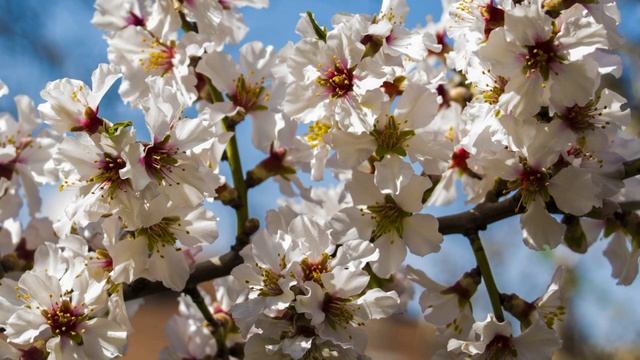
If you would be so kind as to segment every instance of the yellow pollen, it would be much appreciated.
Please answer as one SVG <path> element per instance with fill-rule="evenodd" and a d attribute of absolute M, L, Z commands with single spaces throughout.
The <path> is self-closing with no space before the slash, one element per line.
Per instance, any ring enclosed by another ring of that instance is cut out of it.
<path fill-rule="evenodd" d="M 451 142 L 454 142 L 455 138 L 455 131 L 453 127 L 449 127 L 449 128 L 445 134 L 445 138 Z"/>
<path fill-rule="evenodd" d="M 321 121 L 317 121 L 308 126 L 308 133 L 305 137 L 305 139 L 310 146 L 314 148 L 324 142 L 324 136 L 328 133 L 331 128 L 331 124 Z"/>

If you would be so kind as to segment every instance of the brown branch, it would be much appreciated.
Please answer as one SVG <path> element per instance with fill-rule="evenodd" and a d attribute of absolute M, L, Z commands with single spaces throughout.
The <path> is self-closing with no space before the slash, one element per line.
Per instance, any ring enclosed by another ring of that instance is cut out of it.
<path fill-rule="evenodd" d="M 203 262 L 198 264 L 190 276 L 185 287 L 192 287 L 200 283 L 229 275 L 232 269 L 242 263 L 242 258 L 236 251 L 232 250 L 223 255 L 210 261 Z M 156 282 L 141 278 L 136 280 L 124 288 L 124 296 L 125 300 L 130 300 L 172 290 L 165 288 L 161 282 L 157 281 Z"/>
<path fill-rule="evenodd" d="M 524 210 L 524 206 L 519 206 L 521 198 L 519 192 L 499 202 L 484 202 L 470 210 L 456 214 L 438 217 L 439 230 L 443 235 L 456 234 L 467 234 L 486 229 L 488 225 L 519 214 Z M 242 263 L 242 257 L 238 254 L 239 246 L 234 248 L 214 261 L 208 261 L 197 265 L 187 283 L 187 287 L 196 285 L 202 282 L 229 275 L 233 268 Z M 161 292 L 168 291 L 160 282 L 154 282 L 144 279 L 138 279 L 124 289 L 125 300 L 129 300 Z M 624 179 L 640 175 L 640 158 L 624 163 Z M 640 210 L 640 201 L 630 201 L 614 204 L 613 208 L 628 211 Z M 597 207 L 585 216 L 592 218 L 601 219 L 611 215 L 604 205 L 605 211 Z M 562 213 L 553 204 L 549 204 L 549 211 L 556 213 Z"/>

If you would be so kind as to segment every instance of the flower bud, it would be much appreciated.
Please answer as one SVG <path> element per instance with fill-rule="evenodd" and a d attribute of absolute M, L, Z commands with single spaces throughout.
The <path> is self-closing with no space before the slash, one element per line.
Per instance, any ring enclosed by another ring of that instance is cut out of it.
<path fill-rule="evenodd" d="M 215 199 L 221 201 L 225 205 L 235 208 L 241 205 L 240 201 L 238 198 L 238 194 L 236 190 L 232 187 L 227 184 L 224 184 L 215 189 L 216 194 Z"/>
<path fill-rule="evenodd" d="M 566 227 L 563 239 L 567 246 L 572 250 L 577 253 L 585 254 L 588 248 L 588 244 L 586 236 L 583 230 L 578 217 L 568 214 L 562 217 L 562 222 Z"/>
<path fill-rule="evenodd" d="M 287 175 L 291 175 L 296 173 L 295 169 L 289 166 L 285 165 L 285 161 L 287 152 L 286 148 L 274 148 L 272 143 L 269 156 L 258 164 L 255 168 L 247 172 L 246 181 L 247 187 L 250 188 L 255 187 L 271 177 L 277 176 L 281 176 L 286 179 Z"/>
<path fill-rule="evenodd" d="M 536 310 L 536 306 L 532 303 L 526 301 L 515 294 L 501 294 L 500 297 L 503 308 L 521 322 L 521 327 L 524 329 L 528 328 L 531 324 L 531 314 Z"/>
<path fill-rule="evenodd" d="M 481 276 L 480 271 L 477 266 L 468 272 L 464 273 L 460 279 L 456 283 L 450 287 L 442 291 L 443 294 L 455 294 L 462 300 L 469 301 L 476 291 L 481 281 Z"/>

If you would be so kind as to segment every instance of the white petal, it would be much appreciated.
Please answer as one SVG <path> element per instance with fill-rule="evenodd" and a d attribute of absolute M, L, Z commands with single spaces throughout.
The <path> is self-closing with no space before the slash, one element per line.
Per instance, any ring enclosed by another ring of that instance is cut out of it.
<path fill-rule="evenodd" d="M 443 239 L 442 235 L 438 232 L 438 221 L 434 216 L 425 214 L 415 214 L 403 220 L 403 229 L 402 238 L 412 253 L 419 256 L 424 256 L 430 253 L 438 252 Z"/>
<path fill-rule="evenodd" d="M 376 164 L 376 170 L 374 176 L 374 181 L 382 193 L 397 195 L 403 187 L 405 187 L 414 175 L 413 168 L 399 156 L 392 155 L 388 155 L 381 161 Z"/>
<path fill-rule="evenodd" d="M 512 340 L 512 343 L 517 351 L 518 359 L 529 360 L 546 359 L 550 359 L 561 344 L 559 337 L 553 329 L 549 329 L 544 322 L 540 319 L 519 336 Z"/>
<path fill-rule="evenodd" d="M 348 298 L 360 293 L 367 285 L 369 281 L 369 276 L 365 271 L 361 270 L 346 269 L 342 267 L 339 267 L 328 273 L 325 273 L 321 275 L 322 282 L 328 291 L 334 295 L 343 298 Z"/>
<path fill-rule="evenodd" d="M 623 235 L 616 233 L 610 241 L 603 253 L 610 263 L 612 268 L 611 277 L 618 279 L 618 284 L 623 285 L 629 285 L 634 281 L 638 274 L 639 269 L 640 249 L 635 249 L 629 250 L 627 243 L 627 240 Z"/>
<path fill-rule="evenodd" d="M 527 212 L 521 216 L 520 221 L 525 244 L 529 247 L 535 250 L 543 250 L 546 246 L 553 248 L 560 244 L 562 238 L 565 230 L 565 226 L 559 222 L 547 212 L 544 202 L 538 197 L 527 206 Z"/>
<path fill-rule="evenodd" d="M 305 282 L 304 286 L 308 293 L 305 295 L 300 295 L 296 297 L 295 305 L 296 311 L 307 314 L 306 316 L 311 320 L 311 324 L 316 325 L 322 323 L 325 319 L 325 314 L 322 310 L 323 300 L 324 302 L 325 293 L 319 285 L 314 282 Z"/>
<path fill-rule="evenodd" d="M 553 197 L 558 208 L 564 212 L 579 216 L 587 213 L 594 207 L 602 207 L 602 199 L 597 196 L 599 190 L 593 182 L 589 171 L 571 166 L 563 169 L 550 179 L 548 187 L 549 192 Z"/>
<path fill-rule="evenodd" d="M 44 317 L 36 310 L 20 309 L 11 316 L 7 322 L 6 327 L 6 334 L 9 340 L 18 344 L 23 344 L 25 345 L 34 343 L 34 341 L 49 331 L 49 328 Z"/>
<path fill-rule="evenodd" d="M 422 209 L 424 205 L 422 202 L 422 195 L 432 184 L 428 177 L 414 175 L 406 185 L 407 186 L 402 187 L 399 194 L 393 196 L 397 204 L 404 210 L 411 213 L 417 213 Z"/>
<path fill-rule="evenodd" d="M 391 232 L 382 236 L 373 243 L 378 249 L 380 253 L 380 258 L 376 261 L 372 262 L 371 266 L 375 274 L 383 278 L 388 278 L 399 269 L 406 256 L 407 250 L 403 241 L 399 238 L 395 232 Z"/>

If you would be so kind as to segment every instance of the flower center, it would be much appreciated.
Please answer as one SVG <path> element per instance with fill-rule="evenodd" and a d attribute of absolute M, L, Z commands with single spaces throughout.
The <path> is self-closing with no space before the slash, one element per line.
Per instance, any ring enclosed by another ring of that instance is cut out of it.
<path fill-rule="evenodd" d="M 556 18 L 559 16 L 562 11 L 571 8 L 574 4 L 590 5 L 597 4 L 599 0 L 544 0 L 542 3 L 542 8 L 545 12 L 545 13 L 551 17 Z"/>
<path fill-rule="evenodd" d="M 545 323 L 549 329 L 552 329 L 556 323 L 557 322 L 562 322 L 564 319 L 566 314 L 566 310 L 564 306 L 558 306 L 558 307 L 551 311 L 544 313 L 544 319 Z"/>
<path fill-rule="evenodd" d="M 334 331 L 338 326 L 345 327 L 354 321 L 354 316 L 349 307 L 351 300 L 334 296 L 330 294 L 326 293 L 322 305 L 322 310 L 325 315 L 325 320 Z"/>
<path fill-rule="evenodd" d="M 596 103 L 593 99 L 583 106 L 575 105 L 566 109 L 559 117 L 573 132 L 580 134 L 597 128 L 595 127 L 606 128 L 610 123 L 607 121 L 597 121 L 598 116 L 602 115 L 601 111 L 596 107 Z"/>
<path fill-rule="evenodd" d="M 127 25 L 139 27 L 144 27 L 146 24 L 145 19 L 141 16 L 138 15 L 132 11 L 129 11 L 129 13 L 125 20 L 127 24 Z"/>
<path fill-rule="evenodd" d="M 79 125 L 71 128 L 70 131 L 85 131 L 90 134 L 96 133 L 104 124 L 104 120 L 98 116 L 98 112 L 90 107 L 86 107 L 83 114 L 83 117 L 77 120 Z"/>
<path fill-rule="evenodd" d="M 486 5 L 480 8 L 480 12 L 483 18 L 485 24 L 484 31 L 485 39 L 487 39 L 492 31 L 503 26 L 504 26 L 504 17 L 505 15 L 504 10 L 494 5 L 493 0 Z"/>
<path fill-rule="evenodd" d="M 442 30 L 443 31 L 437 31 L 435 35 L 436 37 L 436 43 L 441 46 L 441 50 L 440 52 L 436 52 L 432 50 L 428 50 L 428 54 L 431 55 L 440 57 L 444 58 L 444 55 L 451 51 L 451 47 L 449 44 L 447 39 L 448 39 L 446 31 Z"/>
<path fill-rule="evenodd" d="M 318 261 L 312 261 L 306 256 L 301 262 L 301 266 L 303 274 L 304 281 L 313 281 L 321 285 L 322 285 L 321 275 L 330 271 L 330 268 L 328 264 L 330 257 L 330 255 L 326 253 L 322 253 L 321 259 Z"/>
<path fill-rule="evenodd" d="M 238 78 L 234 80 L 235 88 L 233 93 L 227 95 L 234 105 L 242 107 L 246 113 L 259 110 L 265 110 L 268 108 L 261 103 L 268 101 L 268 95 L 262 96 L 265 89 L 264 86 L 264 78 L 255 83 L 251 83 L 245 79 L 244 75 L 241 74 Z"/>
<path fill-rule="evenodd" d="M 135 238 L 144 237 L 147 241 L 147 246 L 149 253 L 158 252 L 161 247 L 172 246 L 172 247 L 176 245 L 177 239 L 173 231 L 174 226 L 180 226 L 180 219 L 174 216 L 162 218 L 160 222 L 148 227 L 138 229 L 135 233 Z"/>
<path fill-rule="evenodd" d="M 147 172 L 159 182 L 166 178 L 171 179 L 171 175 L 178 163 L 178 160 L 174 157 L 178 152 L 177 148 L 167 145 L 170 139 L 170 135 L 166 135 L 162 141 L 146 145 L 142 160 L 147 171 Z"/>
<path fill-rule="evenodd" d="M 338 98 L 346 96 L 353 90 L 353 86 L 354 78 L 353 69 L 347 67 L 346 60 L 341 61 L 334 57 L 333 64 L 321 75 L 315 80 L 319 85 L 327 90 L 331 98 Z"/>
<path fill-rule="evenodd" d="M 454 168 L 462 170 L 468 169 L 467 161 L 470 157 L 470 153 L 463 148 L 462 147 L 455 150 L 452 155 L 450 163 L 450 168 Z"/>
<path fill-rule="evenodd" d="M 28 136 L 21 138 L 16 139 L 15 135 L 10 135 L 3 137 L 0 134 L 0 149 L 9 146 L 14 147 L 15 154 L 14 158 L 10 160 L 0 164 L 0 178 L 4 178 L 8 180 L 12 179 L 15 169 L 15 165 L 18 163 L 21 153 L 28 148 L 32 146 L 33 141 L 32 137 Z"/>
<path fill-rule="evenodd" d="M 107 188 L 108 192 L 109 198 L 113 198 L 116 191 L 125 188 L 129 185 L 128 180 L 121 178 L 119 172 L 126 167 L 126 161 L 119 156 L 115 156 L 105 152 L 102 159 L 98 162 L 98 174 L 88 179 L 88 183 L 96 183 L 100 189 Z"/>
<path fill-rule="evenodd" d="M 467 175 L 473 178 L 478 180 L 482 179 L 482 176 L 473 171 L 468 165 L 467 161 L 471 155 L 466 149 L 461 147 L 454 150 L 454 151 L 451 157 L 450 164 L 450 169 L 457 169 L 460 175 Z"/>
<path fill-rule="evenodd" d="M 173 41 L 169 44 L 165 44 L 157 40 L 153 40 L 151 44 L 151 50 L 146 57 L 139 60 L 145 72 L 149 73 L 154 72 L 163 76 L 173 69 L 173 60 L 176 54 L 175 49 L 175 41 Z"/>
<path fill-rule="evenodd" d="M 314 148 L 324 142 L 324 136 L 328 133 L 331 128 L 331 124 L 321 121 L 317 121 L 308 126 L 308 133 L 305 137 L 305 139 L 310 146 Z"/>
<path fill-rule="evenodd" d="M 81 307 L 72 305 L 68 298 L 53 304 L 49 310 L 44 309 L 40 312 L 46 320 L 52 332 L 56 336 L 64 336 L 69 338 L 78 344 L 82 344 L 82 339 L 81 335 L 78 331 L 78 326 L 83 322 L 87 320 L 88 316 Z"/>
<path fill-rule="evenodd" d="M 372 234 L 372 239 L 375 240 L 387 233 L 394 231 L 400 236 L 402 236 L 403 230 L 403 219 L 412 215 L 412 214 L 401 209 L 390 195 L 386 195 L 384 199 L 384 203 L 367 206 L 367 210 L 372 214 L 372 217 L 376 224 Z"/>
<path fill-rule="evenodd" d="M 523 164 L 523 168 L 517 179 L 513 181 L 512 187 L 519 187 L 522 194 L 522 202 L 526 205 L 535 200 L 536 196 L 540 195 L 544 201 L 548 201 L 550 198 L 547 187 L 549 179 L 549 173 L 544 169 L 536 169 L 528 165 L 524 159 Z"/>
<path fill-rule="evenodd" d="M 377 146 L 375 153 L 380 159 L 389 154 L 395 154 L 401 156 L 407 156 L 404 143 L 416 133 L 412 130 L 402 130 L 399 123 L 394 116 L 391 115 L 387 117 L 387 122 L 383 128 L 376 127 L 371 133 L 375 140 L 376 140 Z"/>
<path fill-rule="evenodd" d="M 496 105 L 499 101 L 500 96 L 503 94 L 508 81 L 503 77 L 499 76 L 495 81 L 495 83 L 491 89 L 486 91 L 482 93 L 483 100 L 487 103 L 491 105 Z"/>
<path fill-rule="evenodd" d="M 113 268 L 113 261 L 111 257 L 108 252 L 104 249 L 97 249 L 96 252 L 95 264 L 96 264 L 102 269 L 105 271 L 110 272 Z"/>
<path fill-rule="evenodd" d="M 259 296 L 265 297 L 274 296 L 278 296 L 284 293 L 278 282 L 282 277 L 281 275 L 268 268 L 261 268 L 262 276 L 262 288 L 259 293 Z"/>
<path fill-rule="evenodd" d="M 546 40 L 542 41 L 538 41 L 533 45 L 527 46 L 527 54 L 525 58 L 525 63 L 523 71 L 528 77 L 533 71 L 538 71 L 544 80 L 547 81 L 552 70 L 553 65 L 562 63 L 564 59 L 562 57 L 557 51 L 555 44 L 555 34 L 554 34 Z"/>
<path fill-rule="evenodd" d="M 516 349 L 512 345 L 511 338 L 507 336 L 496 334 L 489 344 L 487 346 L 484 353 L 482 355 L 481 359 L 493 360 L 494 359 L 517 359 L 517 353 Z"/>

